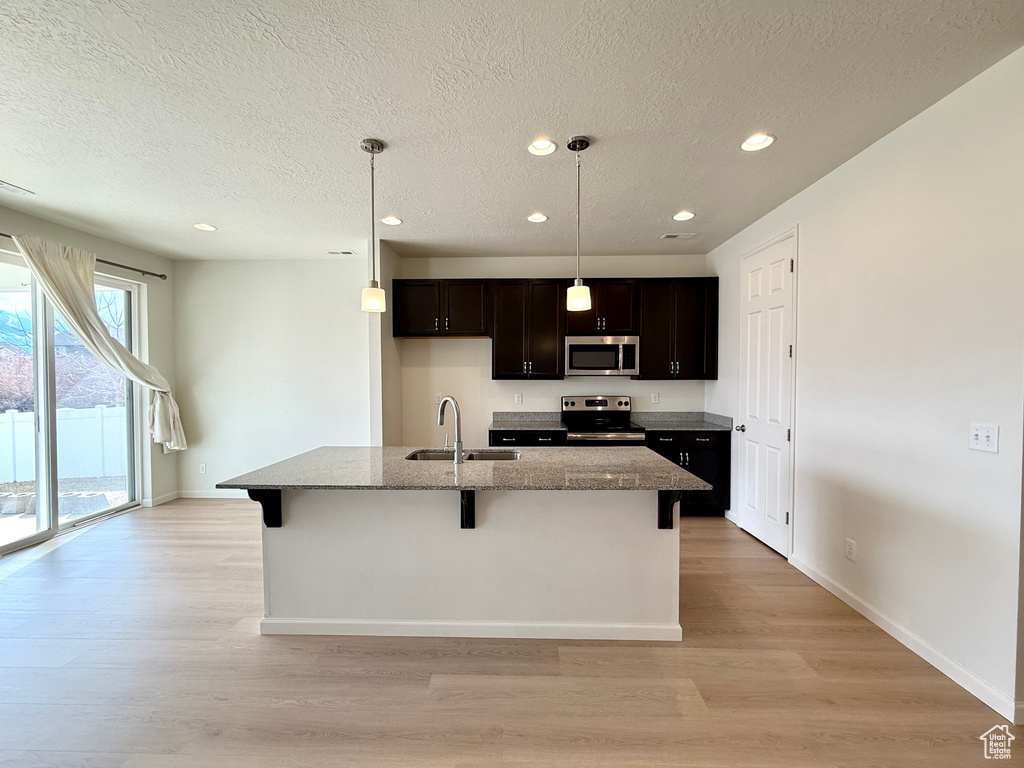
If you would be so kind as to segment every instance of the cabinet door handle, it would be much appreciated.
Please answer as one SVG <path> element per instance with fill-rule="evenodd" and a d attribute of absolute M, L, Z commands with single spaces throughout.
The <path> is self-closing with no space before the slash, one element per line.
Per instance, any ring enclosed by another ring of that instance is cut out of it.
<path fill-rule="evenodd" d="M 527 362 L 525 361 L 523 361 L 523 371 L 522 369 L 523 374 L 526 374 L 527 372 Z"/>
<path fill-rule="evenodd" d="M 694 439 L 698 442 L 709 442 L 711 438 L 698 438 L 700 437 Z"/>
<path fill-rule="evenodd" d="M 439 318 L 436 317 L 435 320 L 435 331 L 438 331 L 439 329 Z"/>
<path fill-rule="evenodd" d="M 685 454 L 684 452 L 684 466 L 688 466 L 689 462 L 689 456 L 687 451 Z"/>
<path fill-rule="evenodd" d="M 514 442 L 516 438 L 508 437 L 503 437 L 502 440 L 504 442 Z"/>
<path fill-rule="evenodd" d="M 449 329 L 449 319 L 450 318 L 446 317 L 445 328 L 446 331 L 450 330 Z"/>
<path fill-rule="evenodd" d="M 532 373 L 532 362 L 531 360 L 528 364 L 528 371 L 531 375 Z"/>
<path fill-rule="evenodd" d="M 549 437 L 540 437 L 539 436 L 538 441 L 543 442 L 549 442 L 553 439 Z"/>
<path fill-rule="evenodd" d="M 659 441 L 664 442 L 671 442 L 673 438 L 669 438 L 661 437 L 660 439 L 659 437 Z"/>

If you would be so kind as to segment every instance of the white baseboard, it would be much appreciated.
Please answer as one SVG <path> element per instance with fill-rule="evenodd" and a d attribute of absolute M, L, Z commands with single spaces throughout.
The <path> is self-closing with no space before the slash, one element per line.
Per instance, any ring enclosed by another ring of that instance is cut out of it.
<path fill-rule="evenodd" d="M 141 506 L 149 508 L 161 505 L 179 498 L 179 492 L 172 492 L 150 499 L 143 499 L 141 505 Z"/>
<path fill-rule="evenodd" d="M 1015 723 L 1020 723 L 1024 717 L 1024 704 L 1016 704 L 1013 698 L 999 691 L 955 660 L 951 659 L 935 647 L 829 577 L 799 558 L 791 555 L 789 563 L 867 618 L 999 714 Z"/>
<path fill-rule="evenodd" d="M 544 639 L 587 640 L 585 639 L 676 641 L 681 640 L 682 634 L 679 624 L 561 624 L 542 622 L 460 622 L 438 621 L 394 621 L 264 618 L 260 625 L 260 633 L 266 635 L 347 635 Z"/>
<path fill-rule="evenodd" d="M 740 523 L 738 515 L 735 511 L 731 510 L 726 510 L 724 513 L 724 517 L 731 522 L 737 526 L 740 526 Z"/>
<path fill-rule="evenodd" d="M 218 499 L 233 498 L 249 499 L 245 490 L 229 489 L 208 489 L 210 490 L 188 491 L 180 491 L 177 498 L 194 499 Z"/>
<path fill-rule="evenodd" d="M 1016 725 L 1020 725 L 1024 724 L 1024 702 L 1018 701 L 1016 704 L 1014 717 L 1012 722 Z"/>

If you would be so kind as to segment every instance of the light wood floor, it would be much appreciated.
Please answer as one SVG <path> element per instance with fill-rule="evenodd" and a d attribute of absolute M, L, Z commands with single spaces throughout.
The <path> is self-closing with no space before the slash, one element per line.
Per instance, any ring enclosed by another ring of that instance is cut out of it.
<path fill-rule="evenodd" d="M 986 766 L 978 736 L 1003 719 L 764 547 L 721 518 L 682 520 L 681 609 L 682 643 L 519 641 L 395 638 L 261 637 L 257 628 L 262 605 L 259 507 L 243 501 L 179 502 L 135 512 L 0 560 L 0 765 L 113 768 L 262 768 L 346 766 L 734 766 Z M 1024 756 L 1024 729 L 1016 729 L 1018 748 Z"/>

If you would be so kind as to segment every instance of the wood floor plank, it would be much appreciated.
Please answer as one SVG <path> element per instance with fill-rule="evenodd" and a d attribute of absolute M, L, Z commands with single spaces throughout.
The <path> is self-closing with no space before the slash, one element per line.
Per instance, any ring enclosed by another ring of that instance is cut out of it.
<path fill-rule="evenodd" d="M 0 750 L 0 765 L 4 768 L 122 768 L 130 757 L 126 754 L 110 754 L 83 752 L 27 751 Z"/>
<path fill-rule="evenodd" d="M 509 713 L 551 714 L 559 715 L 568 709 L 578 716 L 586 714 L 639 717 L 675 716 L 705 711 L 706 707 L 693 681 L 688 679 L 646 678 L 609 678 L 549 676 L 465 675 L 432 675 L 429 686 L 429 698 L 449 711 L 476 709 Z"/>
<path fill-rule="evenodd" d="M 676 646 L 652 648 L 618 648 L 614 646 L 580 647 L 565 646 L 558 648 L 562 674 L 616 678 L 692 679 L 699 681 L 704 679 L 745 680 L 755 678 L 776 680 L 794 678 L 816 678 L 816 672 L 798 652 L 772 649 L 695 649 Z"/>

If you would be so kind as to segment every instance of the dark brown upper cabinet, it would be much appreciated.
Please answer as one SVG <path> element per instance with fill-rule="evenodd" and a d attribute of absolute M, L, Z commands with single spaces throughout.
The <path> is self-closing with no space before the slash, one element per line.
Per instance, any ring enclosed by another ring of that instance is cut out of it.
<path fill-rule="evenodd" d="M 640 316 L 640 379 L 717 379 L 718 357 L 718 277 L 700 277 L 699 278 L 645 279 L 641 281 Z"/>
<path fill-rule="evenodd" d="M 558 280 L 493 280 L 492 379 L 564 379 L 565 282 Z"/>
<path fill-rule="evenodd" d="M 591 288 L 592 308 L 587 312 L 567 312 L 567 335 L 635 335 L 638 329 L 638 312 L 640 280 L 623 278 L 587 280 L 583 281 Z"/>
<path fill-rule="evenodd" d="M 479 337 L 489 335 L 489 280 L 394 280 L 392 290 L 392 306 L 393 336 L 398 337 L 423 337 L 446 336 Z"/>

